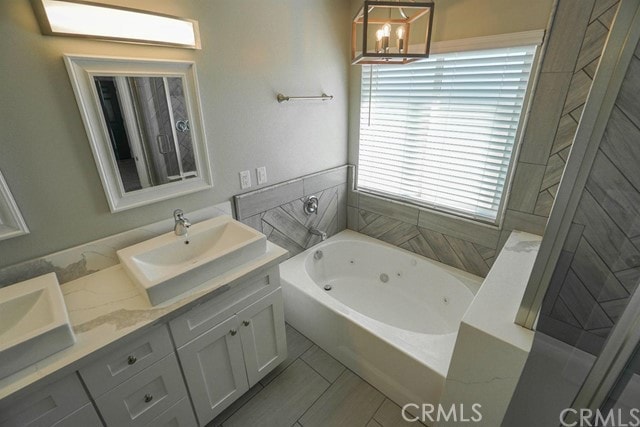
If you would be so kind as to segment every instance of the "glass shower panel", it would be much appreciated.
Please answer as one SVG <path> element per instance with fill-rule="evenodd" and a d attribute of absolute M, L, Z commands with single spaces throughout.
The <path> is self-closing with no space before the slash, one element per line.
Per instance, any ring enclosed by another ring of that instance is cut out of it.
<path fill-rule="evenodd" d="M 178 157 L 174 137 L 171 117 L 165 89 L 164 78 L 160 77 L 130 77 L 129 81 L 132 89 L 132 93 L 142 133 L 142 148 L 146 158 L 151 182 L 156 185 L 170 182 L 181 176 Z"/>
<path fill-rule="evenodd" d="M 603 414 L 613 414 L 618 425 L 626 425 L 631 426 L 636 425 L 640 425 L 640 344 L 636 349 L 635 353 L 624 370 L 600 411 Z"/>

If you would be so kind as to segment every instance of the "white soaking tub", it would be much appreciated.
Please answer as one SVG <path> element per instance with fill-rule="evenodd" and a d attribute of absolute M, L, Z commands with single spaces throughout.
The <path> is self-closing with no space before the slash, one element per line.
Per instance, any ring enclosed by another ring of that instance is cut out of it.
<path fill-rule="evenodd" d="M 352 231 L 346 230 L 338 234 L 281 264 L 281 280 L 285 303 L 285 317 L 287 322 L 400 405 L 408 403 L 430 403 L 435 405 L 439 402 L 461 319 L 482 282 L 481 278 Z"/>

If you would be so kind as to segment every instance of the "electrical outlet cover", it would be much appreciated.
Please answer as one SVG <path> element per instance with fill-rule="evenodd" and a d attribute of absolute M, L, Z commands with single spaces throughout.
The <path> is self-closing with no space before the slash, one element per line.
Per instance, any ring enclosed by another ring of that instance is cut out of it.
<path fill-rule="evenodd" d="M 250 172 L 249 170 L 245 170 L 240 172 L 240 177 L 241 189 L 246 189 L 251 187 L 251 177 Z"/>
<path fill-rule="evenodd" d="M 263 166 L 256 169 L 257 181 L 258 185 L 261 185 L 266 183 L 267 181 L 267 177 L 266 168 L 267 167 Z"/>

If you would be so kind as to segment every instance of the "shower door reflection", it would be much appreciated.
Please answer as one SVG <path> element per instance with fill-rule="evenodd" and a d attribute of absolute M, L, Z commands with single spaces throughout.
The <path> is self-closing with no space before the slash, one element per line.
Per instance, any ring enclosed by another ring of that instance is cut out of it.
<path fill-rule="evenodd" d="M 196 177 L 197 170 L 182 79 L 178 77 L 153 77 L 95 76 L 94 79 L 113 154 L 116 161 L 121 183 L 125 192 L 129 192 Z"/>

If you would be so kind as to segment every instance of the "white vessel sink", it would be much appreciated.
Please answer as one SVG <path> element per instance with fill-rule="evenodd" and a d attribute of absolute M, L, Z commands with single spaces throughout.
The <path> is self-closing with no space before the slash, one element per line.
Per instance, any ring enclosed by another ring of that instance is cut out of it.
<path fill-rule="evenodd" d="M 165 234 L 118 251 L 116 251 L 123 267 L 132 280 L 147 294 L 150 302 L 154 306 L 160 304 L 261 255 L 266 252 L 266 237 L 261 233 L 227 216 L 221 216 L 192 225 L 189 229 L 188 236 L 176 236 L 173 231 Z"/>
<path fill-rule="evenodd" d="M 8 376 L 46 357 L 74 344 L 75 340 L 69 320 L 61 290 L 55 273 L 51 273 L 19 283 L 0 288 L 0 379 Z"/>

